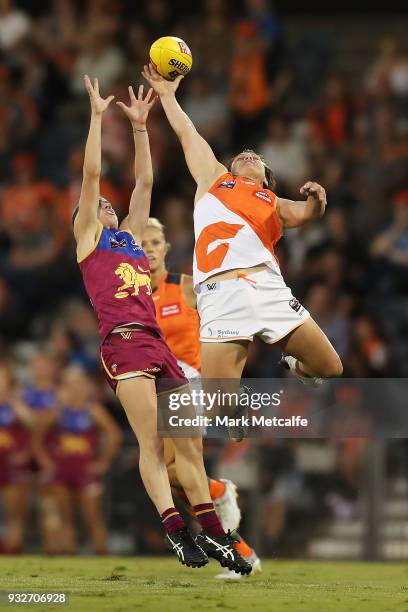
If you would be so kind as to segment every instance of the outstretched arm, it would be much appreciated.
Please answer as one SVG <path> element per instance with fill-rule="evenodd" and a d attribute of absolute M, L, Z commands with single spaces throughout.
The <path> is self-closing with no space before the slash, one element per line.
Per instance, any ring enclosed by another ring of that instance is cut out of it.
<path fill-rule="evenodd" d="M 92 408 L 92 414 L 95 422 L 103 434 L 105 434 L 105 441 L 102 453 L 99 457 L 90 467 L 92 472 L 102 474 L 108 469 L 121 444 L 123 436 L 121 430 L 105 408 L 100 405 L 94 405 Z"/>
<path fill-rule="evenodd" d="M 91 108 L 91 117 L 89 131 L 85 149 L 85 153 L 83 169 L 83 179 L 79 203 L 79 209 L 78 214 L 75 220 L 74 231 L 77 242 L 90 241 L 92 247 L 98 225 L 98 220 L 97 216 L 99 203 L 100 189 L 99 185 L 101 169 L 101 126 L 103 113 L 108 107 L 114 96 L 110 96 L 104 100 L 99 93 L 99 86 L 98 81 L 95 77 L 93 87 L 88 76 L 86 74 L 84 78 L 84 83 L 89 96 Z"/>
<path fill-rule="evenodd" d="M 135 149 L 135 187 L 133 190 L 130 202 L 129 212 L 121 224 L 121 229 L 129 229 L 139 244 L 149 216 L 151 200 L 151 195 L 153 183 L 153 173 L 149 139 L 146 123 L 149 112 L 155 101 L 155 97 L 152 98 L 153 90 L 151 88 L 143 100 L 143 84 L 138 89 L 138 97 L 136 98 L 132 87 L 129 85 L 130 106 L 126 106 L 123 102 L 117 102 L 131 122 L 133 133 Z"/>
<path fill-rule="evenodd" d="M 176 100 L 175 93 L 183 77 L 179 76 L 173 81 L 168 81 L 159 75 L 151 63 L 150 65 L 144 67 L 143 75 L 153 88 L 160 98 L 162 105 L 170 124 L 180 140 L 190 172 L 196 182 L 199 192 L 206 191 L 216 178 L 228 170 L 217 160 L 210 146 L 198 132 L 190 119 L 182 109 Z"/>
<path fill-rule="evenodd" d="M 300 193 L 307 196 L 307 201 L 295 201 L 279 198 L 277 201 L 277 211 L 283 228 L 293 228 L 301 226 L 316 218 L 323 216 L 326 205 L 326 192 L 322 186 L 314 182 L 309 181 L 300 188 Z"/>

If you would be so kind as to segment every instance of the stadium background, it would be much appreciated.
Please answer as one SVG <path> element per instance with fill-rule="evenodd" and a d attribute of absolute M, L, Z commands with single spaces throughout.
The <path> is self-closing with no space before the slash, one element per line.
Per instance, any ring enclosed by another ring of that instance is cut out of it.
<path fill-rule="evenodd" d="M 408 64 L 404 21 L 394 14 L 323 15 L 285 12 L 284 3 L 250 0 L 239 3 L 214 0 L 191 4 L 153 0 L 139 8 L 137 3 L 114 1 L 12 3 L 0 1 L 0 335 L 2 360 L 11 364 L 18 386 L 32 378 L 32 355 L 50 353 L 56 376 L 70 363 L 80 363 L 97 382 L 99 397 L 125 430 L 124 444 L 106 478 L 105 509 L 112 553 L 164 553 L 160 524 L 141 484 L 137 468 L 137 448 L 120 409 L 100 376 L 96 322 L 84 292 L 76 263 L 69 216 L 78 199 L 82 175 L 82 157 L 89 116 L 88 100 L 82 87 L 82 74 L 98 76 L 102 92 L 125 100 L 127 85 L 141 83 L 140 71 L 152 40 L 169 33 L 185 38 L 193 52 L 194 68 L 179 90 L 184 109 L 221 158 L 227 160 L 245 145 L 262 152 L 276 173 L 278 195 L 294 198 L 305 179 L 315 179 L 326 187 L 329 205 L 324 219 L 305 228 L 289 231 L 279 245 L 279 256 L 285 278 L 296 296 L 305 304 L 340 353 L 347 377 L 407 377 L 408 279 Z M 370 442 L 361 438 L 335 441 L 305 440 L 207 445 L 209 473 L 234 478 L 240 489 L 244 517 L 241 532 L 256 541 L 260 555 L 406 558 L 408 554 L 408 489 L 405 441 Z M 177 141 L 157 104 L 149 122 L 155 181 L 151 212 L 165 223 L 172 248 L 168 258 L 169 270 L 191 272 L 193 186 Z M 102 194 L 110 200 L 122 217 L 132 188 L 132 140 L 126 118 L 112 105 L 104 118 Z M 253 377 L 281 376 L 279 353 L 255 342 L 245 375 Z M 39 499 L 33 489 L 25 552 L 41 551 L 40 529 L 37 525 Z M 367 532 L 366 507 L 384 498 L 380 516 L 371 513 Z M 81 552 L 91 551 L 83 532 Z"/>

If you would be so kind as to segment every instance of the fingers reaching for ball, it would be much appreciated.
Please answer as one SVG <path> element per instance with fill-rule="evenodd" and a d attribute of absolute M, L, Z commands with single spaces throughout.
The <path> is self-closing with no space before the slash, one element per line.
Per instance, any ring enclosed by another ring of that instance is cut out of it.
<path fill-rule="evenodd" d="M 174 80 L 167 80 L 158 73 L 156 69 L 152 63 L 148 64 L 150 65 L 145 65 L 142 74 L 151 86 L 156 94 L 161 97 L 166 95 L 175 93 L 183 77 L 182 75 L 178 75 Z"/>

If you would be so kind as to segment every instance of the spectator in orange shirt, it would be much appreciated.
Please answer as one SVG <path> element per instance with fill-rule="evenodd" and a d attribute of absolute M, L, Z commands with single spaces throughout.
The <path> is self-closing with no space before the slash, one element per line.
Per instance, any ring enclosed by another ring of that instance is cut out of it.
<path fill-rule="evenodd" d="M 234 47 L 230 70 L 230 106 L 234 114 L 233 121 L 233 146 L 237 148 L 248 145 L 248 141 L 252 141 L 261 135 L 260 128 L 263 129 L 262 113 L 268 105 L 269 95 L 267 79 L 265 46 L 257 30 L 256 24 L 250 21 L 244 21 L 236 25 Z"/>

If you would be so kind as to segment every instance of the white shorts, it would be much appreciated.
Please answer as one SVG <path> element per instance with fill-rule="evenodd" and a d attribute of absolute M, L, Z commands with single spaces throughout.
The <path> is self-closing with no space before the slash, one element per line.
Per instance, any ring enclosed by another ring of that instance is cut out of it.
<path fill-rule="evenodd" d="M 310 316 L 308 312 L 292 294 L 290 289 L 286 285 L 281 275 L 268 268 L 240 278 L 211 282 L 211 279 L 200 284 L 197 296 L 197 307 L 200 317 L 200 341 L 205 342 L 222 342 L 243 339 L 252 341 L 254 336 L 259 336 L 264 342 L 271 344 L 283 338 L 294 329 L 299 326 Z"/>

